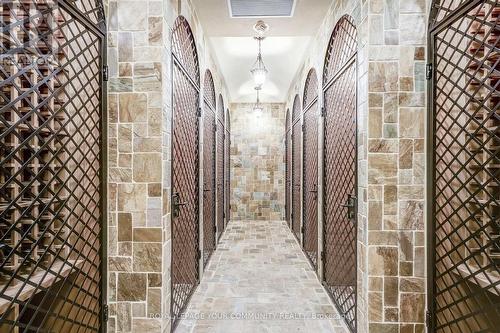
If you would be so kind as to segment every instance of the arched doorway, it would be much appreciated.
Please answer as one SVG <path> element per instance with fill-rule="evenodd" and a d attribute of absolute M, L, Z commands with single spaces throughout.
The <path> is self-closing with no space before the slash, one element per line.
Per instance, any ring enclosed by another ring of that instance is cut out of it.
<path fill-rule="evenodd" d="M 319 114 L 318 93 L 318 78 L 315 70 L 311 69 L 308 74 L 305 84 L 303 102 L 303 202 L 303 247 L 306 254 L 315 268 L 317 268 L 318 236 L 318 118 Z"/>
<path fill-rule="evenodd" d="M 173 112 L 172 169 L 172 247 L 171 270 L 171 307 L 172 317 L 175 325 L 179 316 L 184 309 L 199 280 L 199 262 L 200 258 L 199 243 L 199 128 L 200 75 L 197 52 L 194 37 L 186 19 L 181 16 L 176 19 L 173 29 L 172 38 L 173 80 Z"/>
<path fill-rule="evenodd" d="M 290 125 L 290 109 L 287 109 L 286 113 L 285 122 L 285 219 L 288 225 L 291 227 L 291 206 L 290 202 L 291 196 L 291 142 L 290 134 L 291 130 Z"/>
<path fill-rule="evenodd" d="M 324 116 L 323 211 L 323 274 L 324 284 L 341 314 L 352 332 L 356 332 L 356 314 L 357 266 L 357 108 L 357 30 L 350 16 L 344 16 L 339 20 L 332 33 L 326 54 L 323 78 Z"/>
<path fill-rule="evenodd" d="M 302 161 L 301 148 L 302 133 L 301 116 L 301 108 L 300 97 L 296 94 L 294 101 L 292 115 L 292 128 L 291 132 L 292 148 L 292 154 L 291 163 L 292 170 L 291 181 L 292 189 L 291 187 L 292 194 L 291 211 L 292 229 L 293 233 L 299 242 L 301 242 L 301 235 L 302 231 L 301 229 L 302 213 L 301 215 L 302 208 L 301 201 L 302 203 L 301 194 L 301 174 Z"/>
<path fill-rule="evenodd" d="M 229 109 L 226 109 L 225 130 L 225 180 L 225 214 L 226 226 L 229 222 L 231 217 L 231 204 L 230 200 L 231 190 L 231 169 L 230 171 L 231 163 L 231 155 L 230 151 L 231 147 L 231 126 L 230 113 Z"/>
<path fill-rule="evenodd" d="M 107 119 L 103 71 L 106 33 L 103 5 L 101 1 L 77 3 L 63 0 L 46 3 L 34 1 L 3 1 L 0 9 L 2 20 L 2 53 L 0 89 L 0 264 L 0 331 L 4 332 L 62 332 L 101 332 L 104 328 L 103 311 L 107 296 L 103 289 L 105 278 L 106 228 L 106 137 Z"/>
<path fill-rule="evenodd" d="M 219 100 L 217 116 L 217 206 L 217 226 L 218 240 L 222 235 L 225 228 L 224 224 L 225 212 L 225 191 L 224 187 L 225 169 L 225 154 L 226 156 L 225 147 L 225 112 L 224 101 L 222 95 L 219 95 Z"/>
<path fill-rule="evenodd" d="M 211 72 L 208 69 L 205 74 L 203 93 L 204 98 L 203 119 L 203 265 L 205 267 L 216 246 L 216 191 L 216 122 L 216 100 L 215 89 Z"/>
<path fill-rule="evenodd" d="M 500 26 L 499 22 L 500 6 L 499 1 L 433 1 L 429 31 L 430 45 L 428 76 L 430 80 L 429 141 L 429 212 L 428 219 L 429 303 L 431 332 L 498 332 L 500 325 L 500 136 L 500 91 L 499 82 L 500 52 L 498 48 Z"/>

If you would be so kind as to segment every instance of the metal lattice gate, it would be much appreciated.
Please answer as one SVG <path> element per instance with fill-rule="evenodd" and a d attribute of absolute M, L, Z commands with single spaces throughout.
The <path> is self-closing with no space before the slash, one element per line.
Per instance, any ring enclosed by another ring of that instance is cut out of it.
<path fill-rule="evenodd" d="M 199 281 L 199 183 L 199 119 L 198 113 L 199 105 L 199 87 L 200 77 L 198 59 L 194 37 L 187 21 L 184 17 L 178 17 L 174 24 L 172 36 L 173 76 L 173 125 L 172 160 L 172 247 L 171 270 L 171 311 L 174 327 Z"/>
<path fill-rule="evenodd" d="M 287 109 L 285 121 L 285 168 L 286 166 L 285 175 L 285 219 L 288 225 L 291 227 L 291 205 L 290 201 L 291 195 L 290 197 L 291 191 L 291 153 L 290 130 L 290 111 L 291 110 Z"/>
<path fill-rule="evenodd" d="M 77 4 L 70 1 L 44 1 L 20 0 L 0 2 L 0 11 L 2 30 L 0 80 L 0 331 L 17 332 L 97 332 L 102 330 L 104 287 L 103 241 L 105 237 L 105 161 L 104 156 L 106 120 L 103 78 L 105 24 L 101 1 L 84 1 Z"/>
<path fill-rule="evenodd" d="M 219 96 L 218 114 L 217 125 L 217 206 L 217 225 L 218 239 L 221 237 L 224 231 L 225 203 L 224 199 L 225 195 L 224 183 L 225 171 L 225 138 L 224 117 L 225 115 L 224 104 L 222 96 Z"/>
<path fill-rule="evenodd" d="M 211 72 L 208 69 L 205 74 L 204 87 L 203 134 L 203 226 L 203 265 L 205 267 L 216 246 L 216 224 L 215 226 L 216 208 L 216 160 L 215 156 L 216 152 L 216 139 L 215 90 Z"/>
<path fill-rule="evenodd" d="M 323 78 L 324 86 L 324 154 L 323 177 L 324 190 L 323 211 L 323 274 L 324 284 L 341 314 L 352 332 L 356 332 L 357 246 L 357 215 L 356 211 L 357 199 L 357 134 L 356 73 L 357 37 L 356 29 L 350 17 L 345 16 L 339 20 L 333 31 L 327 51 Z"/>
<path fill-rule="evenodd" d="M 230 199 L 230 193 L 231 195 L 230 188 L 231 188 L 230 183 L 230 151 L 231 146 L 230 123 L 230 114 L 229 109 L 226 109 L 225 130 L 225 134 L 224 139 L 225 145 L 224 152 L 225 150 L 225 155 L 224 159 L 225 163 L 225 219 L 227 224 L 230 219 L 231 210 Z"/>
<path fill-rule="evenodd" d="M 301 238 L 301 184 L 301 140 L 302 136 L 301 117 L 301 105 L 299 95 L 295 97 L 292 114 L 292 132 L 291 136 L 292 144 L 292 173 L 291 177 L 292 187 L 291 217 L 292 221 L 292 231 L 295 236 L 300 242 Z"/>
<path fill-rule="evenodd" d="M 431 189 L 428 200 L 431 206 L 429 220 L 429 273 L 430 279 L 429 302 L 432 332 L 498 332 L 500 324 L 500 112 L 498 107 L 500 100 L 500 5 L 499 1 L 434 1 L 430 27 L 430 58 L 434 72 L 430 87 L 430 119 Z"/>
<path fill-rule="evenodd" d="M 304 108 L 303 131 L 303 249 L 315 268 L 317 267 L 318 237 L 318 114 L 318 80 L 315 70 L 311 70 L 308 75 L 305 85 L 303 104 Z"/>

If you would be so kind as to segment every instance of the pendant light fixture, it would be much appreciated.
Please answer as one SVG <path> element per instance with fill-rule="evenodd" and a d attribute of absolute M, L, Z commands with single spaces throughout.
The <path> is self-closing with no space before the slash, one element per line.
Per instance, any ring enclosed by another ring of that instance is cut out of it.
<path fill-rule="evenodd" d="M 261 87 L 265 82 L 268 71 L 265 66 L 262 57 L 262 50 L 261 45 L 263 40 L 265 39 L 264 34 L 270 27 L 263 21 L 259 20 L 254 26 L 254 29 L 257 33 L 259 35 L 253 38 L 258 41 L 258 52 L 257 59 L 254 64 L 251 71 L 254 81 L 254 82 L 257 87 Z"/>
<path fill-rule="evenodd" d="M 263 110 L 263 108 L 260 103 L 259 93 L 262 87 L 258 86 L 256 87 L 255 88 L 257 96 L 256 102 L 253 108 L 253 110 L 255 114 L 255 116 L 259 118 L 262 114 Z"/>

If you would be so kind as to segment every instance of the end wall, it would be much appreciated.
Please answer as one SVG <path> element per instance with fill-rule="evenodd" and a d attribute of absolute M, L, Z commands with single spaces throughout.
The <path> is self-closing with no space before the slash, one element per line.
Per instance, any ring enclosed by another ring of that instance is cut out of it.
<path fill-rule="evenodd" d="M 284 141 L 285 127 L 285 104 L 263 104 L 263 111 L 261 117 L 256 117 L 253 108 L 253 104 L 231 104 L 231 198 L 231 220 L 282 220 L 284 216 L 285 165 L 284 161 L 285 151 Z"/>

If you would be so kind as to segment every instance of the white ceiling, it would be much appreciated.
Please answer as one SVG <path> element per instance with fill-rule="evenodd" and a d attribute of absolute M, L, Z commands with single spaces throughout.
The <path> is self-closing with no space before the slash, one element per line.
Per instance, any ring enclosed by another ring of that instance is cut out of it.
<path fill-rule="evenodd" d="M 271 27 L 262 45 L 263 60 L 269 72 L 268 79 L 264 85 L 261 94 L 261 102 L 284 102 L 292 81 L 299 69 L 312 38 L 316 33 L 332 0 L 297 0 L 293 17 L 271 18 L 262 18 Z M 259 18 L 231 18 L 228 4 L 228 0 L 193 0 L 199 18 L 210 43 L 230 94 L 231 102 L 255 102 L 255 94 L 253 82 L 250 71 L 257 55 L 257 42 L 252 38 L 255 34 L 252 27 Z"/>

